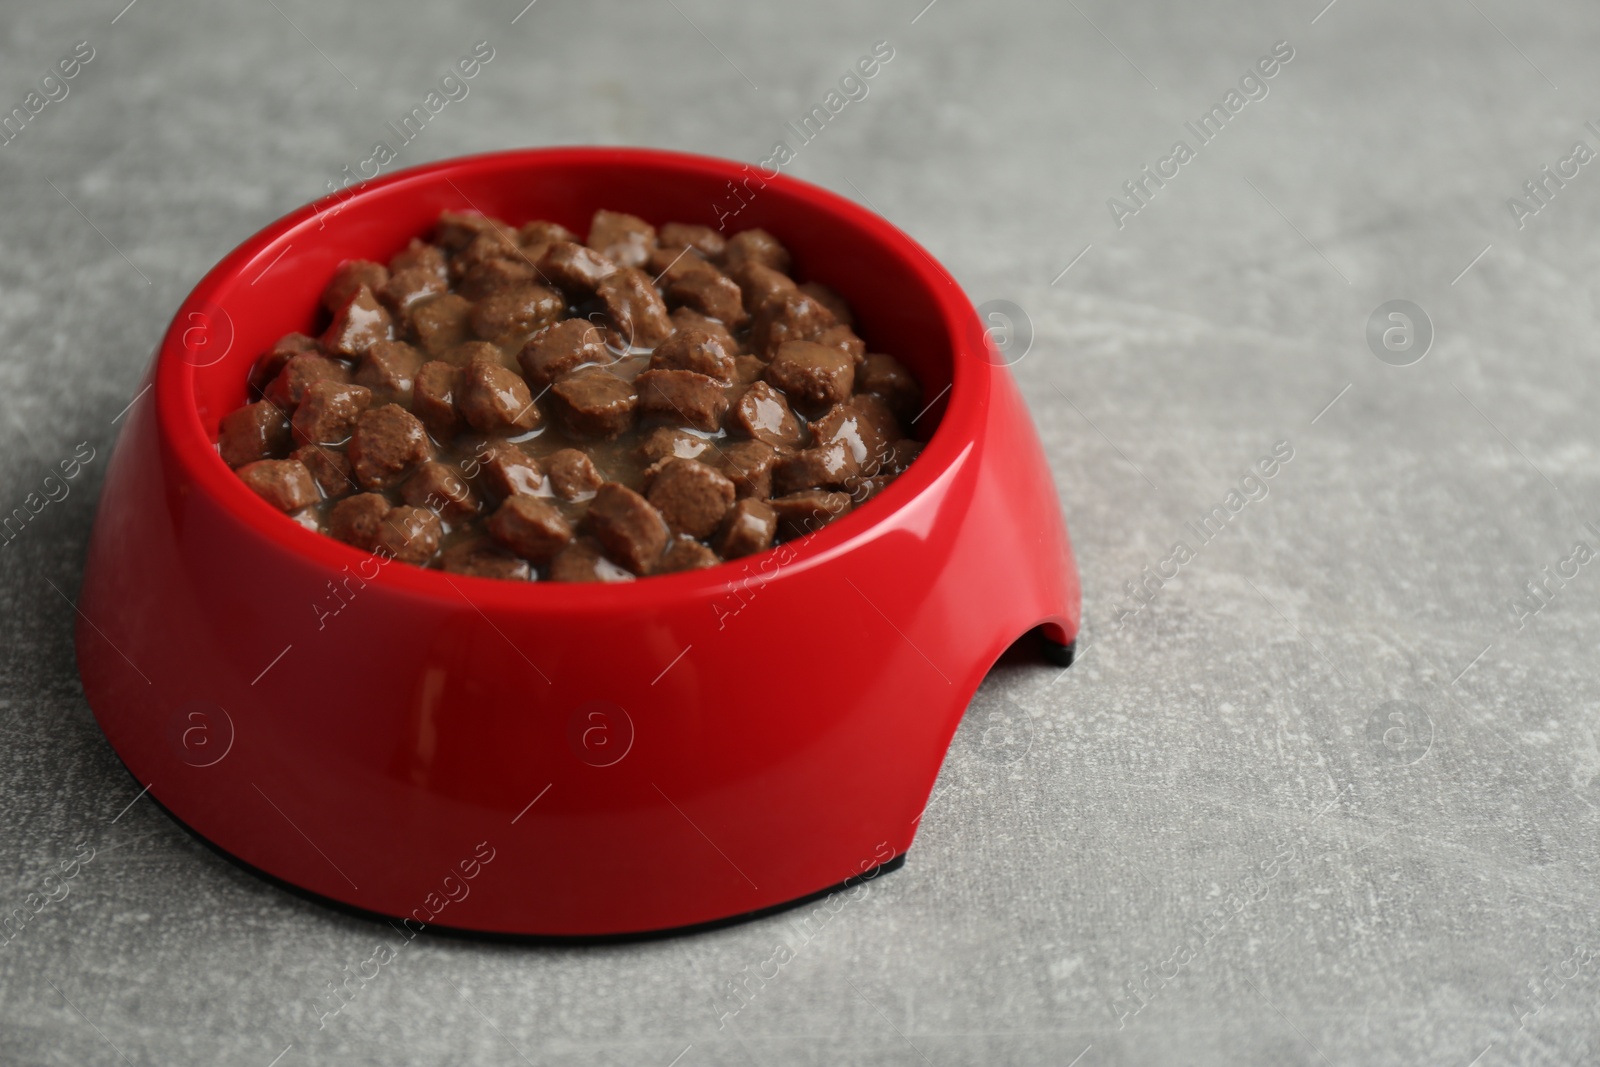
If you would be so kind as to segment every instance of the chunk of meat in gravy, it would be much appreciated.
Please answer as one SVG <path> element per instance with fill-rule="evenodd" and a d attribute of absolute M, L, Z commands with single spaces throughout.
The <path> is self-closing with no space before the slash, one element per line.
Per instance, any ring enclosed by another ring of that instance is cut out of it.
<path fill-rule="evenodd" d="M 553 241 L 536 264 L 540 277 L 571 295 L 586 297 L 592 296 L 600 282 L 618 269 L 618 264 L 590 248 L 570 241 Z"/>
<path fill-rule="evenodd" d="M 506 498 L 488 521 L 488 532 L 496 542 L 517 555 L 536 563 L 548 562 L 573 539 L 573 531 L 566 518 L 553 504 L 540 498 L 519 495 Z"/>
<path fill-rule="evenodd" d="M 397 485 L 412 468 L 430 457 L 431 450 L 427 435 L 421 422 L 404 408 L 391 404 L 363 412 L 357 419 L 347 449 L 353 472 L 360 485 L 368 490 L 388 488 Z"/>
<path fill-rule="evenodd" d="M 647 275 L 637 269 L 623 268 L 602 279 L 597 287 L 596 294 L 619 333 L 631 348 L 653 348 L 661 343 L 671 334 L 673 327 L 665 303 Z"/>
<path fill-rule="evenodd" d="M 641 413 L 680 419 L 685 425 L 708 432 L 717 430 L 728 407 L 728 399 L 720 383 L 713 378 L 685 370 L 652 370 L 642 372 L 636 380 Z"/>
<path fill-rule="evenodd" d="M 736 350 L 725 344 L 721 336 L 707 329 L 688 328 L 676 330 L 669 338 L 656 347 L 650 358 L 650 368 L 655 369 L 675 369 L 691 371 L 729 383 L 734 375 Z"/>
<path fill-rule="evenodd" d="M 541 464 L 515 443 L 504 441 L 496 441 L 485 446 L 475 457 L 470 467 L 472 476 L 479 476 L 497 498 L 506 498 L 515 495 L 540 496 L 546 479 Z"/>
<path fill-rule="evenodd" d="M 735 498 L 735 487 L 731 481 L 710 467 L 695 460 L 672 458 L 666 460 L 651 482 L 647 497 L 674 532 L 697 538 L 707 537 L 716 530 Z"/>
<path fill-rule="evenodd" d="M 340 265 L 322 295 L 322 305 L 329 313 L 335 313 L 357 294 L 360 288 L 365 287 L 375 294 L 380 291 L 389 280 L 390 274 L 388 268 L 375 262 L 364 260 L 350 260 Z"/>
<path fill-rule="evenodd" d="M 360 355 L 375 342 L 392 340 L 392 318 L 370 289 L 363 283 L 334 313 L 333 320 L 321 339 L 321 345 L 328 352 L 352 358 Z"/>
<path fill-rule="evenodd" d="M 657 246 L 656 229 L 643 219 L 627 213 L 601 209 L 592 218 L 587 245 L 612 261 L 624 267 L 635 268 L 643 266 Z"/>
<path fill-rule="evenodd" d="M 535 334 L 520 350 L 518 361 L 530 386 L 541 393 L 560 378 L 586 364 L 600 364 L 612 361 L 600 329 L 586 319 L 572 318 L 548 327 Z"/>
<path fill-rule="evenodd" d="M 607 555 L 636 575 L 647 575 L 658 563 L 667 543 L 669 532 L 666 523 L 656 508 L 636 492 L 618 483 L 609 482 L 601 485 L 590 505 L 587 517 L 588 527 L 603 547 Z"/>
<path fill-rule="evenodd" d="M 552 405 L 569 433 L 583 439 L 607 439 L 616 437 L 633 424 L 639 402 L 633 385 L 602 368 L 592 367 L 574 373 L 557 382 L 550 390 Z"/>
<path fill-rule="evenodd" d="M 480 536 L 458 542 L 445 549 L 441 557 L 441 568 L 447 572 L 469 576 L 505 580 L 526 581 L 534 578 L 534 570 L 529 562 L 502 548 L 487 537 Z"/>
<path fill-rule="evenodd" d="M 765 550 L 773 545 L 777 530 L 777 514 L 765 500 L 746 498 L 737 501 L 725 516 L 721 529 L 714 544 L 720 554 L 727 559 L 741 558 Z"/>
<path fill-rule="evenodd" d="M 731 428 L 746 436 L 774 447 L 783 448 L 797 447 L 807 440 L 808 434 L 791 409 L 785 396 L 766 382 L 756 382 L 747 389 L 737 402 L 730 418 Z"/>
<path fill-rule="evenodd" d="M 309 471 L 295 459 L 259 460 L 242 466 L 238 471 L 239 476 L 249 488 L 269 504 L 280 511 L 292 512 L 308 506 L 321 498 Z"/>
<path fill-rule="evenodd" d="M 459 412 L 473 428 L 487 434 L 514 436 L 532 430 L 540 424 L 542 417 L 523 378 L 515 372 L 497 363 L 475 362 L 463 372 L 460 395 L 457 404 Z"/>
<path fill-rule="evenodd" d="M 830 407 L 850 396 L 854 383 L 854 362 L 848 353 L 806 341 L 792 341 L 780 346 L 767 370 L 766 380 L 783 391 L 802 415 L 821 415 Z"/>
<path fill-rule="evenodd" d="M 818 301 L 798 290 L 779 293 L 766 301 L 754 312 L 750 329 L 750 343 L 754 353 L 770 360 L 785 342 L 813 341 L 836 323 L 831 313 Z"/>
<path fill-rule="evenodd" d="M 754 262 L 786 274 L 790 272 L 792 265 L 792 258 L 789 252 L 773 235 L 762 229 L 752 228 L 737 233 L 727 240 L 722 259 L 725 265 L 730 266 L 744 262 Z"/>
<path fill-rule="evenodd" d="M 228 466 L 237 468 L 249 463 L 281 455 L 291 443 L 290 421 L 279 407 L 270 401 L 262 400 L 234 410 L 223 417 L 219 425 L 219 453 Z"/>
<path fill-rule="evenodd" d="M 572 447 L 556 451 L 545 459 L 545 466 L 550 483 L 556 495 L 567 501 L 588 500 L 605 480 L 588 454 Z"/>
<path fill-rule="evenodd" d="M 429 361 L 420 367 L 414 380 L 411 410 L 435 437 L 443 441 L 452 440 L 462 423 L 456 403 L 462 383 L 462 368 L 442 361 Z"/>

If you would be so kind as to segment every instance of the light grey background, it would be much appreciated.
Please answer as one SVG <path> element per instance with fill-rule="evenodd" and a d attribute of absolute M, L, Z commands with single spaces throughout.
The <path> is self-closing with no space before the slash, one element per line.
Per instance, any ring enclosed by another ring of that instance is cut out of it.
<path fill-rule="evenodd" d="M 747 6 L 686 0 L 599 4 L 494 0 L 356 6 L 293 0 L 8 3 L 0 19 L 0 111 L 81 40 L 97 57 L 0 156 L 1 506 L 9 511 L 81 440 L 99 450 L 87 472 L 0 555 L 0 911 L 10 911 L 81 842 L 97 851 L 70 889 L 0 952 L 0 1064 L 120 1064 L 672 1064 L 1577 1064 L 1600 1056 L 1596 903 L 1600 785 L 1600 567 L 1586 566 L 1519 627 L 1511 601 L 1582 541 L 1599 550 L 1594 362 L 1600 163 L 1589 164 L 1519 230 L 1506 201 L 1580 139 L 1600 149 L 1595 7 L 1496 0 L 1001 4 L 954 0 Z M 755 160 L 878 39 L 896 56 L 789 171 L 872 204 L 948 265 L 975 301 L 1013 300 L 1031 320 L 1032 350 L 1015 366 L 1049 452 L 1082 565 L 1087 619 L 1082 662 L 1066 673 L 1022 659 L 997 666 L 963 725 L 907 866 L 848 903 L 804 946 L 790 916 L 656 944 L 554 951 L 421 938 L 322 1031 L 309 1003 L 386 934 L 263 885 L 195 845 L 137 792 L 96 729 L 76 679 L 70 637 L 80 567 L 114 428 L 174 307 L 209 265 L 265 222 L 318 195 L 480 38 L 496 49 L 489 67 L 403 153 L 398 165 L 507 146 L 583 142 L 656 145 Z M 1121 230 L 1106 204 L 1281 39 L 1295 58 Z M 1295 458 L 1135 614 L 1125 593 L 1280 440 Z M 1416 301 L 1437 330 L 1427 358 L 1404 369 L 1380 363 L 1364 341 L 1368 314 L 1392 298 Z M 721 1029 L 715 999 L 782 940 L 797 956 Z M 1411 704 L 1399 725 L 1380 706 Z"/>

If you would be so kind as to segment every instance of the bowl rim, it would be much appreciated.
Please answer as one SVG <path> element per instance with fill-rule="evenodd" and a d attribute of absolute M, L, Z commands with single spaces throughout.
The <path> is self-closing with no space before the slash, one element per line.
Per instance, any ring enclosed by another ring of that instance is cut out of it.
<path fill-rule="evenodd" d="M 887 248 L 923 283 L 937 305 L 951 353 L 950 386 L 927 405 L 946 404 L 938 424 L 915 462 L 870 501 L 815 532 L 762 552 L 697 570 L 617 582 L 516 582 L 457 574 L 411 565 L 384 569 L 384 585 L 392 591 L 427 599 L 464 600 L 475 609 L 599 612 L 646 608 L 653 603 L 695 600 L 726 593 L 753 566 L 785 553 L 789 555 L 761 579 L 763 584 L 802 574 L 872 540 L 881 526 L 950 479 L 972 452 L 987 404 L 991 366 L 970 350 L 974 338 L 985 336 L 975 308 L 950 273 L 905 232 L 881 216 L 829 190 L 782 173 L 770 178 L 762 174 L 763 181 L 823 216 L 838 215 Z M 157 350 L 154 372 L 157 430 L 187 480 L 230 516 L 279 549 L 336 575 L 372 558 L 372 554 L 302 525 L 253 494 L 224 462 L 202 424 L 194 390 L 195 375 L 201 368 L 184 357 L 183 337 L 193 311 L 227 306 L 220 296 L 293 244 L 310 236 L 330 196 L 300 206 L 252 234 L 221 259 L 181 302 Z M 343 209 L 396 186 L 432 184 L 473 172 L 519 167 L 642 166 L 731 180 L 744 177 L 750 165 L 715 157 L 649 148 L 598 146 L 563 146 L 503 150 L 442 159 L 376 177 L 337 195 Z"/>

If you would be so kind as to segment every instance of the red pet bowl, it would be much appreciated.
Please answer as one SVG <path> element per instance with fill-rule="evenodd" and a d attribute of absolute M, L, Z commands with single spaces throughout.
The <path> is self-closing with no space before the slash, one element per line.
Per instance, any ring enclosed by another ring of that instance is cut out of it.
<path fill-rule="evenodd" d="M 584 936 L 649 932 L 722 920 L 790 903 L 898 860 L 907 850 L 958 720 L 988 668 L 1006 647 L 1036 626 L 1058 657 L 1069 657 L 1079 622 L 1079 584 L 1055 490 L 1029 415 L 972 306 L 949 275 L 895 226 L 832 193 L 782 176 L 758 184 L 736 163 L 647 150 L 576 148 L 502 153 L 421 166 L 294 212 L 249 239 L 208 274 L 180 308 L 152 364 L 153 393 L 132 405 L 111 465 L 90 546 L 75 644 L 87 698 L 116 753 L 166 810 L 221 851 L 291 886 L 367 912 L 481 933 Z M 213 445 L 220 416 L 244 402 L 252 360 L 284 332 L 312 327 L 321 288 L 341 260 L 388 258 L 447 210 L 476 210 L 514 222 L 547 217 L 581 232 L 597 207 L 714 226 L 733 200 L 730 182 L 746 197 L 729 230 L 763 226 L 790 247 L 800 276 L 826 282 L 849 299 L 870 348 L 895 354 L 917 374 L 932 405 L 916 424 L 927 446 L 910 468 L 870 502 L 808 538 L 710 569 L 612 585 L 498 582 L 386 562 L 302 527 L 256 498 L 222 462 Z"/>

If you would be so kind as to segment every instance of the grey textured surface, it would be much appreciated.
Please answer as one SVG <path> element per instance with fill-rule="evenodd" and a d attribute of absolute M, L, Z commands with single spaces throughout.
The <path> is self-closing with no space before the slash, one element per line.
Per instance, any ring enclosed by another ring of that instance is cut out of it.
<path fill-rule="evenodd" d="M 1585 166 L 1520 230 L 1505 201 L 1580 139 L 1600 149 L 1593 5 L 1470 3 L 975 4 L 718 7 L 705 0 L 595 5 L 521 0 L 391 5 L 392 26 L 349 4 L 75 1 L 8 9 L 0 24 L 0 102 L 7 110 L 80 39 L 96 56 L 0 155 L 1 502 L 9 510 L 81 441 L 98 450 L 84 474 L 0 554 L 0 912 L 19 906 L 81 842 L 95 858 L 0 954 L 0 1064 L 1054 1064 L 1581 1064 L 1600 1056 L 1596 897 L 1600 749 L 1599 578 L 1586 566 L 1520 624 L 1511 603 L 1582 543 L 1600 548 L 1593 359 L 1600 175 Z M 478 39 L 496 48 L 483 75 L 402 154 L 400 165 L 505 146 L 593 141 L 658 145 L 754 160 L 877 39 L 892 42 L 896 58 L 796 161 L 790 172 L 869 202 L 941 257 L 976 300 L 1014 300 L 1032 321 L 1033 347 L 1015 367 L 1048 448 L 1083 567 L 1087 618 L 1083 660 L 1066 674 L 1019 658 L 998 665 L 963 724 L 909 862 L 802 942 L 792 915 L 663 943 L 553 951 L 421 938 L 324 1029 L 311 1005 L 326 982 L 369 955 L 385 930 L 288 897 L 207 853 L 137 794 L 91 720 L 72 665 L 71 605 L 114 426 L 173 308 L 203 271 L 254 229 L 317 194 Z M 1120 230 L 1106 204 L 1281 39 L 1293 61 Z M 1378 361 L 1363 337 L 1370 312 L 1397 297 L 1426 308 L 1438 335 L 1425 359 L 1403 369 Z M 1208 544 L 1190 530 L 1280 440 L 1295 456 Z M 783 941 L 796 957 L 720 1027 L 717 1000 Z M 1194 555 L 1135 612 L 1125 590 L 1182 539 Z"/>

